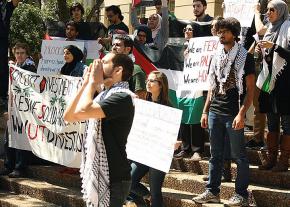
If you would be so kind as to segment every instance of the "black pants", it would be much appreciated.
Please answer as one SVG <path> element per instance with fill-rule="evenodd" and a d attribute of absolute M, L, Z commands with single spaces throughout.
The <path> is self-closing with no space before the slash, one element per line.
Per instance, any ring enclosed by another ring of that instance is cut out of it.
<path fill-rule="evenodd" d="M 124 180 L 120 182 L 111 183 L 110 186 L 110 207 L 122 207 L 126 199 L 129 194 L 131 186 L 131 180 Z"/>
<path fill-rule="evenodd" d="M 25 170 L 28 164 L 32 157 L 32 153 L 29 151 L 12 148 L 9 147 L 8 138 L 8 129 L 6 128 L 4 136 L 4 141 L 5 139 L 4 146 L 4 151 L 5 155 L 4 160 L 4 165 L 6 169 L 11 170 L 11 171 L 15 169 L 18 170 Z"/>
<path fill-rule="evenodd" d="M 200 124 L 181 124 L 180 133 L 180 135 L 179 136 L 182 142 L 182 145 L 181 150 L 185 151 L 189 153 L 195 153 L 193 152 L 203 153 L 204 149 L 205 137 L 204 129 L 203 128 L 202 129 Z"/>

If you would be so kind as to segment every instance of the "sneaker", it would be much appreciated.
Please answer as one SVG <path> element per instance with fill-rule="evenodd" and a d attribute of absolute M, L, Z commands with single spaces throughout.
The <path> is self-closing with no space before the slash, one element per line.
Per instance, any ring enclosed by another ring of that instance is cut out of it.
<path fill-rule="evenodd" d="M 178 159 L 187 158 L 191 156 L 191 154 L 186 152 L 187 151 L 182 151 L 184 150 L 181 151 L 178 153 L 174 155 L 174 158 Z"/>
<path fill-rule="evenodd" d="M 201 154 L 197 152 L 196 152 L 192 155 L 191 160 L 196 161 L 201 161 L 202 159 Z"/>
<path fill-rule="evenodd" d="M 9 174 L 8 175 L 9 178 L 19 178 L 26 177 L 26 175 L 25 171 L 21 170 L 15 170 Z"/>
<path fill-rule="evenodd" d="M 250 140 L 246 143 L 246 148 L 253 149 L 258 149 L 258 150 L 262 148 L 263 146 L 264 148 L 264 142 L 262 141 L 257 142 L 256 140 L 252 139 Z"/>
<path fill-rule="evenodd" d="M 6 168 L 1 171 L 0 172 L 0 176 L 6 176 L 12 172 L 14 170 L 11 170 Z"/>
<path fill-rule="evenodd" d="M 244 207 L 249 206 L 248 200 L 249 199 L 241 196 L 242 195 L 236 194 L 231 197 L 227 206 L 231 206 L 236 207 L 234 206 Z"/>
<path fill-rule="evenodd" d="M 219 194 L 217 195 L 212 194 L 209 190 L 206 190 L 205 192 L 200 195 L 193 198 L 191 199 L 196 203 L 202 204 L 207 203 L 220 203 L 220 198 Z"/>

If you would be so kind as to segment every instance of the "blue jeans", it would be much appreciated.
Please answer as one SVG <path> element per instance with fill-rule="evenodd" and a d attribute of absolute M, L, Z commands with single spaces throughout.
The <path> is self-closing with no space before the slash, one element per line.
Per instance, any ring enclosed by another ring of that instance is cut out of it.
<path fill-rule="evenodd" d="M 129 180 L 124 180 L 120 182 L 112 183 L 110 185 L 110 207 L 122 207 L 129 193 L 131 185 L 131 181 Z"/>
<path fill-rule="evenodd" d="M 280 118 L 281 120 L 281 126 L 283 131 L 283 135 L 290 135 L 290 115 L 283 115 L 271 113 L 268 113 L 267 116 L 268 124 L 268 128 L 269 132 L 275 132 L 279 133 L 280 131 Z"/>
<path fill-rule="evenodd" d="M 131 173 L 132 179 L 132 183 L 130 195 L 133 197 L 136 196 L 144 197 L 145 196 L 151 195 L 151 199 L 152 203 L 151 207 L 162 207 L 163 205 L 162 191 L 161 190 L 162 186 L 166 173 L 136 162 L 132 162 L 131 166 L 132 170 Z M 146 187 L 140 183 L 141 179 L 149 172 L 149 178 L 150 194 Z"/>
<path fill-rule="evenodd" d="M 236 162 L 237 166 L 237 177 L 235 183 L 235 189 L 236 193 L 244 197 L 248 197 L 248 193 L 247 190 L 249 182 L 249 164 L 248 160 L 246 156 L 245 144 L 244 131 L 243 129 L 239 130 L 235 130 L 232 128 L 232 124 L 235 117 L 233 116 L 224 116 L 209 112 L 208 123 L 209 130 L 210 146 L 211 158 L 209 162 L 209 180 L 207 186 L 206 186 L 209 191 L 215 195 L 217 195 L 220 191 L 221 180 L 224 156 L 225 139 L 226 133 L 229 139 L 231 151 L 231 155 L 232 159 Z"/>

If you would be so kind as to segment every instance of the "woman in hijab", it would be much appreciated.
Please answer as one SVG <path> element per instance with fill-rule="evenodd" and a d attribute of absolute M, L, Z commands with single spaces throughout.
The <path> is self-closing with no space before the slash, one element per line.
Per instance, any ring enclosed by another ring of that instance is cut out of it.
<path fill-rule="evenodd" d="M 168 11 L 167 0 L 162 0 L 162 17 L 158 14 L 153 14 L 149 16 L 148 22 L 147 24 L 151 31 L 154 44 L 154 46 L 158 48 L 159 52 L 163 50 L 168 40 L 169 34 L 169 30 Z M 135 8 L 133 6 L 132 10 L 131 19 L 132 25 L 134 28 L 138 28 L 141 25 L 138 20 L 137 16 L 137 12 Z"/>
<path fill-rule="evenodd" d="M 64 57 L 65 63 L 61 70 L 60 74 L 65 75 L 67 75 L 77 77 L 81 77 L 83 76 L 83 72 L 86 66 L 81 61 L 83 60 L 84 56 L 82 51 L 77 47 L 73 45 L 69 45 L 64 48 Z"/>
<path fill-rule="evenodd" d="M 287 63 L 290 59 L 290 30 L 289 32 L 290 25 L 288 7 L 284 1 L 280 0 L 273 0 L 268 3 L 267 13 L 270 24 L 265 35 L 263 40 L 259 42 L 255 52 L 263 53 L 263 69 L 258 77 L 257 85 L 261 90 L 259 101 L 261 112 L 267 113 L 268 127 L 268 133 L 266 139 L 268 150 L 268 156 L 265 162 L 259 167 L 260 169 L 276 171 L 288 171 L 288 162 L 290 155 L 290 83 L 289 79 L 290 75 L 290 64 Z M 278 161 L 277 160 L 279 145 L 280 145 L 281 154 Z M 283 135 L 280 136 L 280 122 L 283 130 Z M 278 140 L 281 137 L 281 141 Z"/>

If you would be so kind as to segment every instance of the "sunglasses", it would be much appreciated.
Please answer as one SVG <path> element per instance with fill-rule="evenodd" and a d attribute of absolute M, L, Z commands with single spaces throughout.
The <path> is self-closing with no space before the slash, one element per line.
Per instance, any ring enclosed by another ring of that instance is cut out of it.
<path fill-rule="evenodd" d="M 188 31 L 188 32 L 192 32 L 194 30 L 191 28 L 184 28 L 183 31 L 184 33 Z"/>
<path fill-rule="evenodd" d="M 267 10 L 270 12 L 275 12 L 275 9 L 273 8 L 268 8 Z"/>

